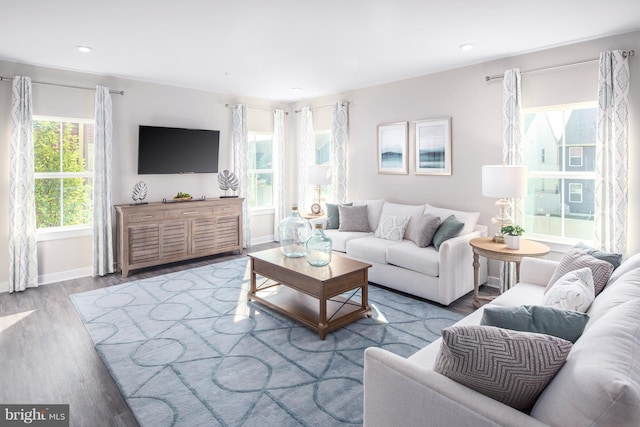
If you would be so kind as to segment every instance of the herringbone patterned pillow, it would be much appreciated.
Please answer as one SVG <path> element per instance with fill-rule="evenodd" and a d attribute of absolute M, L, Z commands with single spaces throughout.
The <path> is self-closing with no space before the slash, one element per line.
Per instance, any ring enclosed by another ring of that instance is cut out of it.
<path fill-rule="evenodd" d="M 565 253 L 563 257 L 546 287 L 544 292 L 547 293 L 556 281 L 569 272 L 586 267 L 591 268 L 594 283 L 595 293 L 596 297 L 601 292 L 607 283 L 612 273 L 614 268 L 611 263 L 596 258 L 579 249 L 574 248 Z"/>
<path fill-rule="evenodd" d="M 514 331 L 488 326 L 454 326 L 442 330 L 442 343 L 435 365 L 434 370 L 470 388 L 501 402 L 520 410 L 526 410 L 531 408 L 542 391 L 560 369 L 568 355 L 572 345 L 569 341 L 548 335 L 534 333 Z"/>

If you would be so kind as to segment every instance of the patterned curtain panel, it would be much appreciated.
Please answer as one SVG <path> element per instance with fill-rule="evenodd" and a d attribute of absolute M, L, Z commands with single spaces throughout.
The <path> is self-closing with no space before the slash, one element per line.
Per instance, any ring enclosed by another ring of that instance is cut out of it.
<path fill-rule="evenodd" d="M 112 180 L 112 172 L 111 168 L 112 160 L 112 102 L 108 87 L 97 86 L 95 94 L 94 157 L 93 200 L 93 276 L 103 276 L 114 272 L 114 264 L 112 226 L 112 200 L 111 196 Z"/>
<path fill-rule="evenodd" d="M 314 194 L 312 185 L 308 184 L 307 180 L 308 170 L 308 166 L 315 164 L 315 138 L 313 125 L 312 110 L 308 107 L 303 107 L 300 113 L 300 135 L 299 156 L 298 181 L 298 198 L 297 202 L 299 206 L 307 208 L 313 203 Z"/>
<path fill-rule="evenodd" d="M 286 211 L 284 196 L 286 183 L 284 178 L 285 174 L 284 171 L 285 167 L 284 162 L 284 110 L 276 109 L 274 113 L 273 151 L 273 162 L 272 166 L 274 171 L 273 180 L 273 195 L 274 217 L 274 240 L 279 241 L 279 235 L 278 231 L 279 225 L 282 220 L 286 215 Z"/>
<path fill-rule="evenodd" d="M 627 60 L 621 51 L 601 52 L 599 64 L 597 141 L 596 146 L 595 227 L 595 242 L 602 250 L 616 252 L 626 256 L 627 246 L 627 235 L 628 197 L 627 187 L 628 173 L 628 111 L 630 74 Z"/>
<path fill-rule="evenodd" d="M 38 281 L 35 196 L 34 171 L 34 156 L 32 126 L 32 99 L 31 80 L 27 77 L 15 76 L 12 82 L 11 133 L 10 152 L 9 205 L 9 292 L 23 291 L 30 287 L 38 287 Z"/>
<path fill-rule="evenodd" d="M 524 152 L 521 122 L 521 78 L 519 69 L 516 68 L 505 71 L 503 81 L 503 163 L 507 165 L 524 165 Z M 515 284 L 515 268 L 512 263 L 504 262 L 501 271 L 501 277 L 504 289 L 508 289 Z M 517 199 L 513 201 L 513 209 L 511 214 L 515 224 L 523 225 L 524 219 L 524 199 Z"/>
<path fill-rule="evenodd" d="M 345 203 L 347 199 L 347 161 L 348 131 L 348 104 L 340 102 L 335 104 L 333 111 L 333 119 L 331 141 L 331 153 L 332 173 L 331 198 L 337 203 Z"/>
<path fill-rule="evenodd" d="M 242 226 L 243 232 L 243 248 L 251 248 L 250 218 L 248 205 L 249 203 L 249 149 L 247 119 L 247 109 L 245 105 L 239 104 L 232 107 L 232 135 L 233 157 L 233 167 L 240 184 L 239 191 L 239 196 L 244 198 L 243 207 L 243 222 Z"/>

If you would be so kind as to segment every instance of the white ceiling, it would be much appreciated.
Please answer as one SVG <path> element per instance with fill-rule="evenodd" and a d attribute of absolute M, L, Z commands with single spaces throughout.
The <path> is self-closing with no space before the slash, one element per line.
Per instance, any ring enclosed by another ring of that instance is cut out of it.
<path fill-rule="evenodd" d="M 640 29 L 640 0 L 230 0 L 0 0 L 0 59 L 16 62 L 115 76 L 224 93 L 283 101 L 295 101 L 423 75 L 518 54 Z M 78 44 L 94 48 L 90 54 L 81 54 L 75 49 Z M 459 44 L 474 43 L 473 51 L 461 51 Z"/>

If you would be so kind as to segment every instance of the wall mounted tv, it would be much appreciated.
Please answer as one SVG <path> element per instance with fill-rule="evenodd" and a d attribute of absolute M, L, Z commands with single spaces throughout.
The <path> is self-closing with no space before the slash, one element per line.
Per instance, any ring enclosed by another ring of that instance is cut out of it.
<path fill-rule="evenodd" d="M 139 125 L 138 143 L 138 174 L 172 174 L 195 173 L 218 173 L 219 137 L 219 130 L 190 129 Z"/>

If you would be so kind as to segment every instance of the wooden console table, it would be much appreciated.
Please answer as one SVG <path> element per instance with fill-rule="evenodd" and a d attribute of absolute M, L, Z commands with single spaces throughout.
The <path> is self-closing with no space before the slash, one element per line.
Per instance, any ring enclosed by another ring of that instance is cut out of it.
<path fill-rule="evenodd" d="M 510 262 L 514 262 L 516 267 L 516 282 L 519 282 L 520 272 L 520 263 L 523 257 L 543 257 L 549 253 L 550 248 L 542 243 L 520 238 L 520 249 L 508 249 L 505 243 L 497 243 L 492 240 L 492 237 L 478 237 L 470 240 L 470 244 L 473 250 L 474 286 L 474 291 L 473 304 L 476 309 L 480 304 L 480 300 L 491 300 L 494 298 L 479 295 L 478 271 L 480 266 L 479 261 L 480 256 L 501 261 Z"/>
<path fill-rule="evenodd" d="M 116 215 L 117 263 L 123 277 L 127 277 L 131 270 L 237 250 L 242 254 L 242 198 L 213 198 L 211 199 L 173 203 L 155 203 L 132 205 L 115 205 Z"/>

